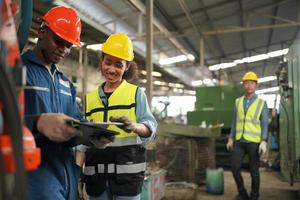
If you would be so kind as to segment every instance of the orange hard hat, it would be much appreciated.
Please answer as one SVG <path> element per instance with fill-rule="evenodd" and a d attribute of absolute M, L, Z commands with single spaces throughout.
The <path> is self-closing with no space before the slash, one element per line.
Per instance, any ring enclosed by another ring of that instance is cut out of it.
<path fill-rule="evenodd" d="M 80 43 L 81 26 L 81 22 L 79 17 L 74 9 L 62 6 L 58 6 L 51 9 L 43 16 L 41 18 L 52 31 L 57 35 L 63 39 L 77 46 L 81 46 Z"/>

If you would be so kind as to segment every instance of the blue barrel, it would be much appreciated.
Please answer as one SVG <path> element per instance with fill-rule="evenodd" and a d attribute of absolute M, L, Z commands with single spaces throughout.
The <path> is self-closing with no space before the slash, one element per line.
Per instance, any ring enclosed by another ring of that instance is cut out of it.
<path fill-rule="evenodd" d="M 217 194 L 219 195 L 224 194 L 224 170 L 221 168 L 215 169 L 211 169 L 207 168 L 206 171 L 206 189 L 207 193 L 212 194 Z"/>

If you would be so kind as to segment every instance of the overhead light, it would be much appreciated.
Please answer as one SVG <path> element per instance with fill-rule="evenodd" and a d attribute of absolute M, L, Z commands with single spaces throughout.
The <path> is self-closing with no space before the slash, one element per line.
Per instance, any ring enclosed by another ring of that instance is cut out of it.
<path fill-rule="evenodd" d="M 185 94 L 186 93 L 190 95 L 196 95 L 196 92 L 193 90 L 185 90 Z"/>
<path fill-rule="evenodd" d="M 273 87 L 264 89 L 258 90 L 254 93 L 258 94 L 261 94 L 266 93 L 279 91 L 279 87 L 277 86 L 278 87 Z"/>
<path fill-rule="evenodd" d="M 159 64 L 162 65 L 166 65 L 179 62 L 185 61 L 187 60 L 194 61 L 195 57 L 191 54 L 187 54 L 189 55 L 181 55 L 173 57 L 162 59 L 159 60 Z"/>
<path fill-rule="evenodd" d="M 248 57 L 241 59 L 245 62 L 243 63 L 247 62 L 245 63 L 250 63 L 262 60 L 264 60 L 269 58 L 267 54 L 258 54 L 260 55 L 250 56 L 252 57 Z"/>
<path fill-rule="evenodd" d="M 180 88 L 184 88 L 184 85 L 183 84 L 175 83 L 175 87 Z"/>
<path fill-rule="evenodd" d="M 202 80 L 195 80 L 197 81 L 192 81 L 192 86 L 197 87 L 195 86 L 200 86 L 204 83 L 203 82 Z"/>
<path fill-rule="evenodd" d="M 162 77 L 162 74 L 160 72 L 154 71 L 152 73 L 153 76 L 158 77 Z"/>
<path fill-rule="evenodd" d="M 212 83 L 212 80 L 210 79 L 204 79 L 203 82 L 203 84 L 208 85 Z"/>
<path fill-rule="evenodd" d="M 158 81 L 154 81 L 154 85 L 166 86 L 168 84 L 166 82 Z"/>
<path fill-rule="evenodd" d="M 220 64 L 216 64 L 216 65 L 209 66 L 209 70 L 212 71 L 216 71 L 221 69 L 220 66 Z"/>
<path fill-rule="evenodd" d="M 230 63 L 222 63 L 214 65 L 209 66 L 209 70 L 212 71 L 221 70 L 219 69 L 224 69 L 236 66 L 236 65 L 244 63 L 250 63 L 275 57 L 282 56 L 287 54 L 289 49 L 287 48 L 285 49 L 279 50 L 270 52 L 266 54 L 261 54 L 253 56 L 247 57 L 241 59 L 237 59 Z"/>
<path fill-rule="evenodd" d="M 192 54 L 188 54 L 187 57 L 189 60 L 194 61 L 195 59 L 195 58 Z"/>
<path fill-rule="evenodd" d="M 169 88 L 170 87 L 179 88 L 184 88 L 184 85 L 183 84 L 175 83 L 168 83 Z"/>
<path fill-rule="evenodd" d="M 169 87 L 163 86 L 159 88 L 161 89 L 160 90 L 164 91 L 168 91 L 169 89 Z"/>
<path fill-rule="evenodd" d="M 272 81 L 277 79 L 277 77 L 275 76 L 266 76 L 268 77 L 263 77 L 258 79 L 258 83 L 260 83 Z"/>
<path fill-rule="evenodd" d="M 96 51 L 100 51 L 102 49 L 102 45 L 104 44 L 94 44 L 90 45 L 86 45 L 88 46 L 85 48 L 90 49 Z"/>
<path fill-rule="evenodd" d="M 215 71 L 221 69 L 229 68 L 238 65 L 235 63 L 222 63 L 214 65 L 213 65 L 209 67 L 210 72 L 211 71 Z"/>
<path fill-rule="evenodd" d="M 243 59 L 239 59 L 232 61 L 237 64 L 241 64 L 244 63 Z"/>
<path fill-rule="evenodd" d="M 274 57 L 281 56 L 287 54 L 289 49 L 287 47 L 286 49 L 274 51 L 273 52 L 269 52 L 268 55 L 270 57 Z"/>
<path fill-rule="evenodd" d="M 183 93 L 184 90 L 183 89 L 173 88 L 173 92 Z"/>
<path fill-rule="evenodd" d="M 152 76 L 158 77 L 162 77 L 162 74 L 160 72 L 154 71 L 152 72 Z M 148 73 L 144 70 L 141 70 L 141 74 L 145 75 Z"/>

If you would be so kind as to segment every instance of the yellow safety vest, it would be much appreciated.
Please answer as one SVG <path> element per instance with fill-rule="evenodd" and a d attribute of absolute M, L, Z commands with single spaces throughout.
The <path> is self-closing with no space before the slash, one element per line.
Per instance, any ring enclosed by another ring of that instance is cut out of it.
<path fill-rule="evenodd" d="M 136 98 L 137 86 L 129 83 L 124 79 L 118 87 L 111 95 L 108 99 L 107 105 L 104 105 L 99 95 L 99 91 L 100 87 L 86 95 L 85 112 L 86 119 L 96 123 L 109 121 L 110 116 L 125 116 L 129 118 L 133 122 L 137 122 L 136 115 Z M 128 133 L 114 125 L 110 125 L 107 129 L 112 130 L 119 132 L 120 134 L 116 136 L 115 142 L 111 146 L 122 146 L 139 144 L 142 142 L 134 132 Z"/>
<path fill-rule="evenodd" d="M 235 103 L 237 112 L 236 113 L 236 129 L 235 140 L 239 140 L 243 137 L 245 140 L 256 143 L 260 143 L 261 141 L 261 133 L 260 116 L 264 106 L 265 102 L 265 101 L 259 98 L 256 98 L 249 107 L 246 113 L 244 111 L 244 96 L 238 98 Z"/>

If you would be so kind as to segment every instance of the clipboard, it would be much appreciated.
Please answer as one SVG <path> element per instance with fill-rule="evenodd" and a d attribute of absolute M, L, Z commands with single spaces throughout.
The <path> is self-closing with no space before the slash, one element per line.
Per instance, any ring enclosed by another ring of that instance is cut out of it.
<path fill-rule="evenodd" d="M 65 142 L 63 142 L 60 144 L 72 147 L 83 144 L 87 146 L 94 146 L 94 145 L 91 141 L 91 139 L 96 138 L 100 140 L 106 141 L 108 140 L 112 142 L 114 141 L 115 136 L 119 134 L 119 133 L 115 131 L 109 130 L 106 128 L 110 125 L 122 125 L 122 123 L 114 122 L 95 123 L 89 122 L 82 122 L 75 120 L 66 120 L 66 124 L 67 124 L 72 127 L 77 129 L 81 132 L 81 136 L 76 136 Z M 47 143 L 45 144 L 57 143 L 55 142 L 50 140 L 45 136 L 41 133 L 38 133 L 34 135 L 34 136 L 38 146 Z"/>
<path fill-rule="evenodd" d="M 77 136 L 70 139 L 67 143 L 75 145 L 78 145 L 83 144 L 88 146 L 92 146 L 94 144 L 92 144 L 90 139 L 95 137 L 100 139 L 104 138 L 112 142 L 114 141 L 115 136 L 119 134 L 118 132 L 106 129 L 108 125 L 122 125 L 122 123 L 109 123 L 111 122 L 106 123 L 102 123 L 82 122 L 74 120 L 67 120 L 66 122 L 68 125 L 81 131 L 81 136 Z"/>

